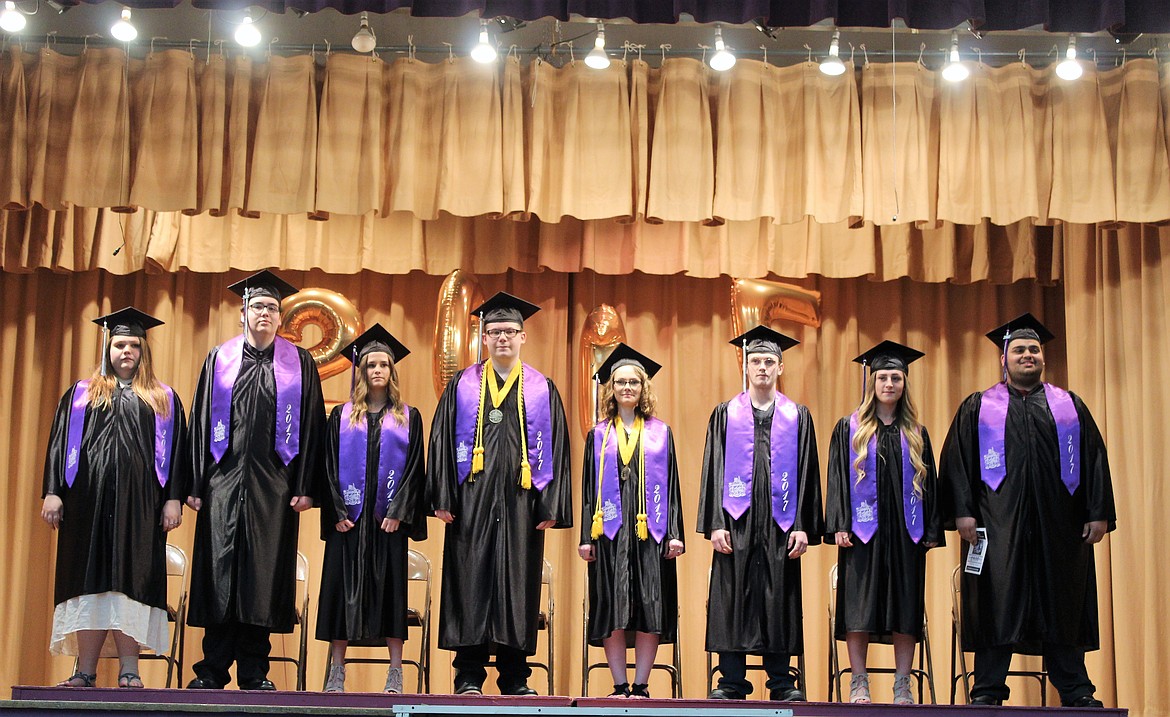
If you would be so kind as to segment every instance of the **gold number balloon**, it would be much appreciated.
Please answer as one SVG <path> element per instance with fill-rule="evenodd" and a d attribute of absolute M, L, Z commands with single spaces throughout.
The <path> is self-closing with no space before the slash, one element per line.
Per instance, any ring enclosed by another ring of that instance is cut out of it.
<path fill-rule="evenodd" d="M 304 328 L 311 325 L 320 328 L 322 339 L 307 349 L 313 357 L 322 380 L 347 370 L 350 362 L 340 352 L 365 330 L 356 306 L 340 293 L 320 288 L 309 288 L 287 297 L 282 303 L 282 328 L 279 335 L 296 344 L 302 340 Z"/>
<path fill-rule="evenodd" d="M 597 422 L 597 409 L 594 403 L 595 393 L 594 373 L 606 359 L 617 344 L 626 340 L 624 324 L 617 312 L 611 305 L 601 304 L 592 310 L 586 319 L 582 328 L 579 346 L 578 397 L 578 413 L 583 437 Z"/>
<path fill-rule="evenodd" d="M 820 327 L 819 307 L 821 297 L 820 292 L 785 283 L 751 279 L 737 279 L 733 281 L 731 294 L 734 334 L 738 335 L 758 325 L 767 325 L 778 320 L 792 321 L 813 327 Z"/>
<path fill-rule="evenodd" d="M 479 340 L 479 318 L 471 316 L 471 310 L 483 303 L 483 291 L 474 275 L 460 270 L 455 270 L 446 277 L 439 292 L 436 314 L 436 324 L 432 349 L 433 362 L 432 371 L 436 396 L 440 396 L 446 385 L 460 369 L 474 362 Z"/>

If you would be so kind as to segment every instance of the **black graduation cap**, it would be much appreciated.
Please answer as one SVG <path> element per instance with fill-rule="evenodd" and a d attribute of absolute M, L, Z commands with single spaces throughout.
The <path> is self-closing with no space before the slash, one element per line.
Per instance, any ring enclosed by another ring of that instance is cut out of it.
<path fill-rule="evenodd" d="M 910 364 L 924 356 L 923 352 L 890 340 L 884 340 L 852 360 L 867 367 L 872 371 L 897 369 L 907 373 Z"/>
<path fill-rule="evenodd" d="M 164 322 L 133 307 L 127 307 L 93 320 L 94 323 L 102 327 L 110 335 L 144 337 L 147 330 L 164 324 Z"/>
<path fill-rule="evenodd" d="M 524 320 L 530 317 L 539 311 L 540 307 L 520 298 L 504 292 L 498 292 L 478 307 L 472 310 L 471 314 L 482 318 L 481 326 L 496 322 L 514 322 L 523 326 Z"/>
<path fill-rule="evenodd" d="M 342 355 L 356 365 L 363 355 L 376 351 L 383 351 L 389 354 L 395 365 L 410 354 L 409 350 L 379 323 L 375 323 L 342 350 Z"/>
<path fill-rule="evenodd" d="M 745 350 L 745 361 L 748 354 L 757 353 L 771 353 L 781 356 L 782 352 L 798 345 L 800 341 L 776 331 L 764 325 L 758 325 L 728 342 Z"/>
<path fill-rule="evenodd" d="M 594 377 L 603 384 L 608 382 L 614 370 L 626 365 L 637 365 L 643 369 L 649 378 L 653 378 L 662 367 L 657 363 L 623 343 L 619 343 L 613 350 L 595 373 Z"/>
<path fill-rule="evenodd" d="M 1030 313 L 1025 313 L 992 330 L 984 335 L 1000 348 L 1001 352 L 1005 351 L 1007 345 L 1011 340 L 1025 338 L 1037 340 L 1040 344 L 1044 344 L 1056 337 L 1039 320 Z"/>
<path fill-rule="evenodd" d="M 228 289 L 244 299 L 245 303 L 254 296 L 268 296 L 275 299 L 279 302 L 299 290 L 269 270 L 265 269 L 235 283 L 229 286 Z"/>

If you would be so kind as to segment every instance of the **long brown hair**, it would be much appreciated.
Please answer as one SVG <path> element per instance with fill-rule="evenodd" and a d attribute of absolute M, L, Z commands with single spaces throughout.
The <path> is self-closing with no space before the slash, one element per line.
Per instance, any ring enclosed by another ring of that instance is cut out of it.
<path fill-rule="evenodd" d="M 146 337 L 134 337 L 139 339 L 141 352 L 140 359 L 131 382 L 132 391 L 161 418 L 169 418 L 172 410 L 172 401 L 153 373 L 152 356 Z M 110 367 L 106 376 L 102 376 L 102 365 L 108 365 L 110 349 L 114 336 L 110 336 L 104 341 L 102 362 L 92 375 L 86 393 L 86 400 L 89 405 L 97 409 L 108 409 L 111 404 L 113 392 L 119 379 Z"/>
<path fill-rule="evenodd" d="M 355 377 L 355 382 L 351 397 L 352 407 L 349 422 L 351 428 L 364 421 L 368 411 L 368 398 L 370 391 L 369 379 L 366 371 L 369 357 L 373 353 L 387 353 L 390 364 L 390 374 L 387 384 L 387 405 L 390 409 L 389 414 L 393 416 L 397 425 L 402 426 L 406 424 L 404 405 L 401 399 L 398 376 L 394 359 L 392 355 L 386 352 L 378 351 L 371 351 L 359 359 Z"/>
<path fill-rule="evenodd" d="M 642 384 L 642 388 L 638 404 L 635 408 L 635 413 L 645 419 L 655 415 L 657 402 L 650 379 L 643 368 L 636 364 L 623 364 L 634 369 Z M 602 387 L 602 393 L 600 403 L 608 420 L 614 419 L 618 414 L 618 406 L 613 387 L 615 369 L 611 373 L 609 380 Z"/>
<path fill-rule="evenodd" d="M 910 453 L 911 464 L 914 469 L 913 488 L 916 495 L 921 499 L 922 493 L 922 485 L 926 471 L 922 456 L 924 445 L 921 428 L 905 372 L 903 372 L 903 393 L 895 408 L 895 422 L 907 442 Z M 876 431 L 878 426 L 877 409 L 879 402 L 876 396 L 876 372 L 871 371 L 867 379 L 864 399 L 858 411 L 858 426 L 852 441 L 852 447 L 857 456 L 852 465 L 859 483 L 864 477 L 864 465 L 867 457 L 869 441 Z"/>

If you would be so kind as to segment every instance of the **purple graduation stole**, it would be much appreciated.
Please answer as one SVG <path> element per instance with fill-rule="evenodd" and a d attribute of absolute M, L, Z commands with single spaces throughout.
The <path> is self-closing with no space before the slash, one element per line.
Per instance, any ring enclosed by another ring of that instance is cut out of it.
<path fill-rule="evenodd" d="M 553 478 L 551 421 L 548 384 L 545 377 L 529 365 L 522 364 L 522 384 L 524 395 L 523 404 L 529 461 L 532 473 L 532 485 L 538 490 L 543 490 Z M 468 478 L 470 474 L 479 410 L 480 388 L 484 367 L 490 360 L 469 367 L 463 371 L 456 387 L 456 422 L 455 437 L 457 480 L 460 485 Z"/>
<path fill-rule="evenodd" d="M 649 531 L 655 542 L 661 543 L 667 531 L 668 501 L 668 431 L 665 423 L 652 417 L 645 419 L 640 440 L 644 441 L 647 519 Z M 613 540 L 623 524 L 623 516 L 618 468 L 617 430 L 616 421 L 606 421 L 596 425 L 594 429 L 594 466 L 601 466 L 602 448 L 606 444 L 604 473 L 601 477 L 602 513 L 604 532 L 609 539 Z M 604 439 L 606 427 L 612 423 L 611 436 L 607 446 Z"/>
<path fill-rule="evenodd" d="M 1006 476 L 1005 441 L 1006 417 L 1010 395 L 1006 384 L 1001 382 L 983 392 L 980 407 L 978 433 L 982 480 L 994 491 L 998 489 Z M 1074 403 L 1069 393 L 1045 382 L 1043 387 L 1050 412 L 1056 424 L 1062 480 L 1070 494 L 1074 494 L 1080 483 L 1080 426 Z"/>
<path fill-rule="evenodd" d="M 799 413 L 797 404 L 777 391 L 770 433 L 771 463 L 770 476 L 773 518 L 781 529 L 787 531 L 794 524 L 797 502 L 796 487 L 798 472 Z M 750 505 L 754 463 L 755 427 L 752 404 L 746 392 L 738 395 L 727 404 L 723 485 L 723 506 L 734 519 L 740 518 Z"/>
<path fill-rule="evenodd" d="M 279 336 L 275 338 L 273 367 L 276 390 L 274 448 L 284 464 L 288 465 L 299 452 L 300 428 L 300 407 L 302 394 L 300 361 L 294 345 Z M 241 334 L 219 346 L 213 371 L 213 382 L 211 402 L 211 453 L 217 463 L 222 460 L 230 444 L 231 428 L 231 405 L 234 383 L 238 375 L 242 359 L 244 338 Z"/>
<path fill-rule="evenodd" d="M 356 522 L 362 513 L 367 471 L 367 442 L 368 420 L 360 420 L 356 426 L 350 426 L 353 403 L 348 401 L 342 409 L 338 451 L 338 475 L 342 495 L 350 522 Z M 409 424 L 399 425 L 393 418 L 384 416 L 380 426 L 378 472 L 378 483 L 375 505 L 375 513 L 379 522 L 386 517 L 389 505 L 397 494 L 404 473 L 409 443 Z M 403 405 L 404 416 L 409 416 L 410 407 Z"/>
<path fill-rule="evenodd" d="M 80 450 L 86 419 L 87 404 L 85 394 L 90 381 L 86 379 L 77 382 L 73 389 L 67 433 L 65 477 L 67 487 L 73 486 L 79 468 Z M 159 382 L 172 406 L 170 416 L 164 419 L 155 412 L 154 453 L 155 472 L 160 486 L 165 487 L 168 481 L 173 456 L 175 413 L 173 398 L 173 389 Z"/>
<path fill-rule="evenodd" d="M 864 463 L 865 477 L 858 483 L 854 462 L 857 456 L 852 444 L 858 425 L 858 416 L 856 412 L 850 416 L 849 447 L 849 463 L 851 480 L 849 486 L 852 511 L 852 532 L 864 543 L 868 543 L 876 532 L 878 524 L 877 477 L 877 458 L 878 448 L 876 432 L 867 442 L 867 454 Z M 914 469 L 911 461 L 909 445 L 904 434 L 899 430 L 902 458 L 902 491 L 905 525 L 913 542 L 918 543 L 923 535 L 923 525 L 920 519 L 920 501 L 913 488 Z"/>

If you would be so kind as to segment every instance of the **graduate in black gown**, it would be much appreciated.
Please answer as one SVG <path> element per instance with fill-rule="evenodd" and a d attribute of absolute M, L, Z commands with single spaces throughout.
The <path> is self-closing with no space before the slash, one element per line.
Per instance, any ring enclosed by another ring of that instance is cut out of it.
<path fill-rule="evenodd" d="M 316 628 L 316 639 L 331 642 L 332 659 L 325 692 L 344 692 L 346 646 L 387 646 L 390 658 L 384 692 L 402 692 L 402 650 L 407 631 L 408 539 L 418 541 L 426 539 L 424 438 L 420 411 L 405 404 L 400 394 L 397 364 L 411 352 L 379 324 L 375 324 L 342 351 L 355 364 L 350 401 L 333 409 L 327 423 L 325 452 L 326 484 L 321 506 L 322 538 L 326 541 Z"/>
<path fill-rule="evenodd" d="M 582 478 L 582 532 L 578 552 L 589 564 L 589 644 L 603 645 L 614 682 L 613 697 L 648 698 L 648 679 L 659 644 L 676 640 L 678 608 L 675 559 L 684 552 L 680 490 L 672 430 L 655 416 L 657 400 L 650 382 L 661 366 L 622 343 L 614 349 L 595 375 L 602 386 L 601 404 L 606 418 L 586 436 Z M 627 679 L 627 648 L 635 647 L 635 675 L 632 687 Z"/>
<path fill-rule="evenodd" d="M 955 416 L 942 451 L 940 465 L 940 508 L 947 529 L 957 529 L 963 541 L 963 560 L 984 531 L 982 574 L 962 574 L 962 648 L 975 652 L 973 704 L 1000 704 L 1010 695 L 1005 680 L 1013 653 L 1043 654 L 1048 675 L 1066 707 L 1102 707 L 1085 667 L 1084 652 L 1100 648 L 1093 546 L 1116 527 L 1116 511 L 1105 445 L 1091 414 L 1079 397 L 1041 380 L 1045 364 L 1042 345 L 1054 337 L 1032 314 L 1025 314 L 987 334 L 1000 349 L 1005 381 L 965 399 Z"/>
<path fill-rule="evenodd" d="M 271 632 L 289 633 L 293 630 L 299 513 L 312 507 L 325 421 L 319 374 L 310 353 L 276 335 L 281 322 L 280 301 L 296 289 L 266 270 L 228 287 L 243 298 L 242 315 L 245 333 L 211 350 L 204 364 L 192 409 L 190 456 L 193 473 L 188 505 L 198 511 L 192 565 L 189 624 L 205 628 L 202 659 L 193 666 L 196 677 L 187 685 L 193 689 L 220 689 L 229 681 L 229 667 L 235 661 L 237 683 L 241 689 L 275 690 L 268 676 Z"/>
<path fill-rule="evenodd" d="M 144 687 L 137 670 L 140 646 L 163 654 L 170 644 L 166 608 L 166 533 L 181 525 L 182 499 L 186 491 L 186 472 L 182 458 L 186 439 L 186 419 L 178 395 L 155 378 L 146 331 L 163 323 L 131 307 L 94 320 L 103 327 L 102 364 L 91 377 L 73 384 L 58 403 L 44 468 L 42 518 L 59 533 L 55 582 L 52 654 L 78 655 L 77 671 L 58 686 L 94 687 L 97 662 L 109 635 L 120 661 L 119 687 Z"/>
<path fill-rule="evenodd" d="M 545 529 L 572 527 L 571 482 L 567 427 L 562 401 L 553 382 L 522 361 L 519 353 L 527 338 L 523 322 L 540 308 L 501 291 L 476 309 L 489 359 L 458 372 L 444 389 L 433 420 L 428 455 L 428 485 L 434 515 L 446 524 L 438 647 L 454 651 L 455 685 L 458 694 L 480 694 L 486 677 L 485 664 L 494 648 L 498 673 L 497 684 L 503 694 L 524 695 L 536 693 L 526 683 L 531 672 L 526 657 L 535 654 Z"/>
<path fill-rule="evenodd" d="M 921 641 L 925 608 L 926 551 L 942 543 L 942 528 L 937 509 L 937 480 L 929 435 L 919 419 L 907 380 L 909 365 L 924 354 L 892 341 L 884 341 L 854 360 L 869 369 L 860 408 L 837 422 L 830 444 L 826 503 L 826 538 L 838 546 L 835 640 L 846 640 L 852 673 L 850 703 L 869 703 L 871 699 L 866 662 L 870 639 L 893 644 L 895 656 L 894 704 L 914 704 L 909 679 L 916 643 Z"/>
<path fill-rule="evenodd" d="M 720 682 L 710 695 L 711 699 L 743 699 L 753 690 L 746 678 L 746 654 L 761 655 L 768 676 L 767 685 L 772 700 L 801 701 L 805 699 L 789 670 L 791 655 L 803 653 L 800 556 L 822 539 L 823 525 L 818 458 L 814 427 L 808 410 L 777 391 L 777 382 L 783 370 L 782 353 L 799 342 L 761 325 L 731 341 L 744 349 L 744 370 L 749 389 L 715 408 L 710 419 L 706 439 L 697 529 L 711 540 L 714 551 L 708 603 L 706 650 L 719 653 Z"/>

